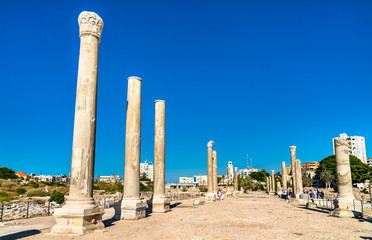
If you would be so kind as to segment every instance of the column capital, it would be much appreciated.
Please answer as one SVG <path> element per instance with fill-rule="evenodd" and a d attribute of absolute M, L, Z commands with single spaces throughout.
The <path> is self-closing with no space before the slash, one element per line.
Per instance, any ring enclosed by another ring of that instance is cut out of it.
<path fill-rule="evenodd" d="M 155 100 L 154 103 L 161 102 L 165 103 L 167 101 L 163 100 Z"/>
<path fill-rule="evenodd" d="M 296 149 L 296 146 L 290 146 L 290 150 L 293 151 L 297 150 Z"/>
<path fill-rule="evenodd" d="M 208 141 L 207 148 L 212 148 L 214 143 L 214 141 L 210 141 L 209 143 Z"/>
<path fill-rule="evenodd" d="M 84 35 L 91 35 L 95 36 L 99 39 L 100 39 L 103 27 L 103 22 L 101 18 L 95 13 L 93 12 L 92 12 L 85 11 L 81 12 L 78 18 L 78 21 L 80 29 L 80 37 Z"/>

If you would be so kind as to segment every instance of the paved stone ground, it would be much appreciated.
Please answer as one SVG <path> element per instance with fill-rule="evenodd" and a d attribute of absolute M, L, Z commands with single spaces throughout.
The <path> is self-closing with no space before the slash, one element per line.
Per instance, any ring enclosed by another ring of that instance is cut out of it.
<path fill-rule="evenodd" d="M 192 198 L 175 204 L 171 212 L 164 214 L 153 214 L 147 218 L 135 221 L 114 221 L 108 220 L 113 213 L 113 209 L 108 209 L 104 217 L 106 226 L 105 230 L 75 237 L 46 236 L 54 222 L 53 217 L 42 217 L 18 221 L 21 224 L 10 226 L 0 226 L 0 239 L 16 239 L 21 236 L 25 239 L 58 240 L 67 239 L 87 239 L 91 240 L 116 239 L 193 239 L 197 240 L 222 239 L 228 240 L 237 239 L 358 239 L 372 239 L 372 222 L 367 221 L 361 222 L 356 219 L 341 219 L 329 217 L 327 212 L 317 209 L 307 209 L 302 205 L 286 202 L 275 196 L 269 196 L 264 193 L 254 193 L 238 197 L 231 197 L 215 203 L 197 207 L 192 206 Z"/>

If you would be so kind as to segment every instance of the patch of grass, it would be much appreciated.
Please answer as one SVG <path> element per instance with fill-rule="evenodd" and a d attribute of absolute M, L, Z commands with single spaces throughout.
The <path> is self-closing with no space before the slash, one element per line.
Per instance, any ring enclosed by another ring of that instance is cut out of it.
<path fill-rule="evenodd" d="M 303 236 L 305 234 L 301 233 L 292 233 L 299 236 Z"/>

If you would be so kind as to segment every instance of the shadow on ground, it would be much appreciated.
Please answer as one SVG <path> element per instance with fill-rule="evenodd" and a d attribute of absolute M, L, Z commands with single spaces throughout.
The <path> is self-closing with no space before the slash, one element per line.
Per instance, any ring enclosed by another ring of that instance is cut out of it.
<path fill-rule="evenodd" d="M 175 203 L 170 205 L 170 209 L 174 208 L 182 204 L 182 202 L 177 202 Z"/>
<path fill-rule="evenodd" d="M 323 213 L 329 214 L 330 212 L 330 211 L 319 209 L 312 208 L 308 208 L 303 206 L 301 206 L 297 208 L 313 211 Z"/>
<path fill-rule="evenodd" d="M 0 237 L 0 240 L 10 240 L 19 239 L 35 235 L 41 233 L 41 231 L 37 230 L 28 230 L 24 231 L 7 235 L 6 236 Z"/>

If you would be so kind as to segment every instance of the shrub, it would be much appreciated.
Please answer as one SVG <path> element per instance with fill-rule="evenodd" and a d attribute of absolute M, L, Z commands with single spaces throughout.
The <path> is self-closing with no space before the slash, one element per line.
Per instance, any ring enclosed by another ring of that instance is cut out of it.
<path fill-rule="evenodd" d="M 52 194 L 49 200 L 51 203 L 52 201 L 57 203 L 60 204 L 64 203 L 65 199 L 63 194 L 60 192 L 56 192 Z"/>
<path fill-rule="evenodd" d="M 39 184 L 33 181 L 28 181 L 30 182 L 26 185 L 24 186 L 29 186 L 33 188 L 38 188 L 39 186 Z"/>
<path fill-rule="evenodd" d="M 15 191 L 19 194 L 17 195 L 22 195 L 26 193 L 26 189 L 21 187 L 17 188 Z"/>
<path fill-rule="evenodd" d="M 5 192 L 0 192 L 0 202 L 4 202 L 4 201 L 8 202 L 12 200 L 17 199 L 17 197 L 11 196 L 10 196 Z"/>
<path fill-rule="evenodd" d="M 27 196 L 31 197 L 38 196 L 43 197 L 48 196 L 51 194 L 48 192 L 44 191 L 40 189 L 34 189 L 36 190 L 31 190 L 27 191 Z"/>

